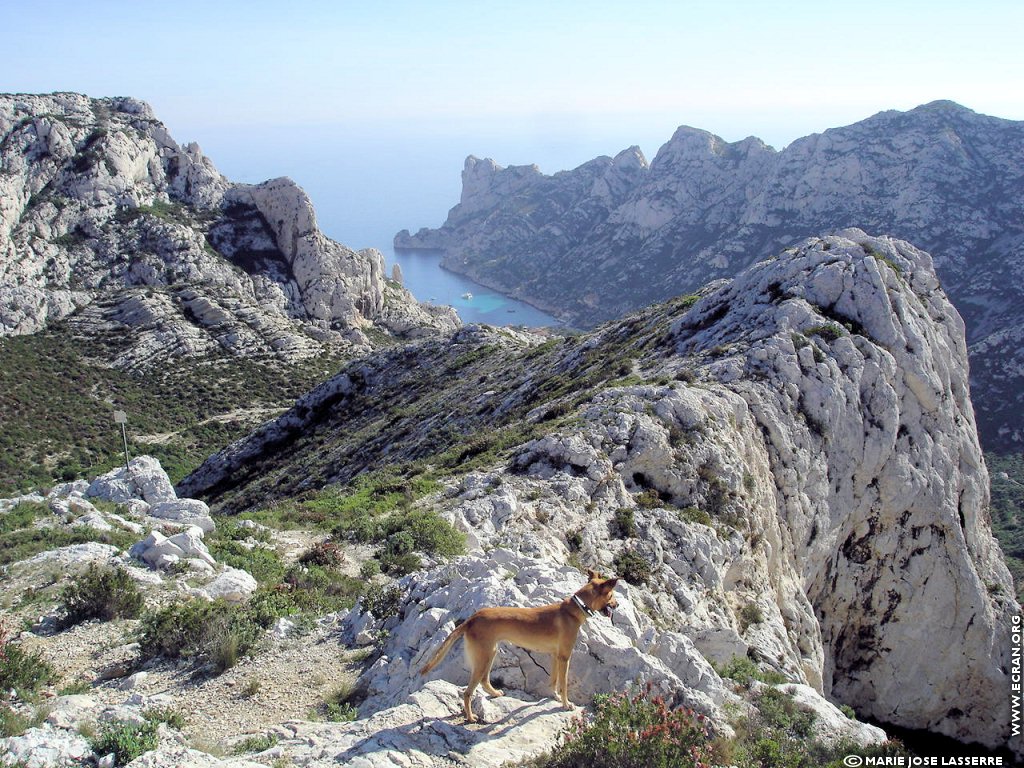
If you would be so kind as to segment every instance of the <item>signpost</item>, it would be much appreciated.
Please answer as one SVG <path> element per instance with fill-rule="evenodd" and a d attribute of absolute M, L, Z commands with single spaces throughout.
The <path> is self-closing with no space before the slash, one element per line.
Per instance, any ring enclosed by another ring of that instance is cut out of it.
<path fill-rule="evenodd" d="M 129 456 L 126 432 L 127 415 L 125 411 L 118 410 L 113 413 L 115 423 L 120 424 L 121 428 L 123 441 L 126 473 L 130 473 L 129 466 Z"/>

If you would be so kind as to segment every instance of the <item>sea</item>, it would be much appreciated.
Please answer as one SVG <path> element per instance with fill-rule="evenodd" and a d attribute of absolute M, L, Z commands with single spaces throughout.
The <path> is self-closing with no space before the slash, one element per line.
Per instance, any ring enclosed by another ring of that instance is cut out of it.
<path fill-rule="evenodd" d="M 555 317 L 530 305 L 477 283 L 468 278 L 445 269 L 440 264 L 441 254 L 436 251 L 404 250 L 395 252 L 393 248 L 378 248 L 384 254 L 389 277 L 392 265 L 397 263 L 401 269 L 405 286 L 421 302 L 454 307 L 464 323 L 485 323 L 497 326 L 552 327 L 562 325 Z"/>

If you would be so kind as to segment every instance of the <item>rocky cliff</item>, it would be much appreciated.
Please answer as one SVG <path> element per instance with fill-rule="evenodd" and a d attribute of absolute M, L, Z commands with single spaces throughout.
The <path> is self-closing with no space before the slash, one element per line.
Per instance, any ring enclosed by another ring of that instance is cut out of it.
<path fill-rule="evenodd" d="M 979 419 L 987 444 L 1016 446 L 1024 437 L 1024 424 L 1020 420 L 1024 383 L 1012 339 L 1020 336 L 1020 287 L 1024 282 L 1024 124 L 981 115 L 950 102 L 935 102 L 907 112 L 883 112 L 857 124 L 802 138 L 778 152 L 752 137 L 732 144 L 704 131 L 681 126 L 648 167 L 636 148 L 549 177 L 532 168 L 502 168 L 488 160 L 468 159 L 463 174 L 463 195 L 441 228 L 397 235 L 395 247 L 444 249 L 444 265 L 585 325 L 608 319 L 645 304 L 694 289 L 713 279 L 730 277 L 763 256 L 809 235 L 850 226 L 893 233 L 933 253 L 939 277 L 967 324 Z"/>
<path fill-rule="evenodd" d="M 383 257 L 375 249 L 356 252 L 325 237 L 318 229 L 311 201 L 297 185 L 284 177 L 254 186 L 231 183 L 218 173 L 196 144 L 180 147 L 144 103 L 129 98 L 97 99 L 61 92 L 45 96 L 0 94 L 0 335 L 33 333 L 62 320 L 79 336 L 111 342 L 111 362 L 124 369 L 146 369 L 175 358 L 198 358 L 221 354 L 288 360 L 306 359 L 325 350 L 367 349 L 366 329 L 415 334 L 416 329 L 455 328 L 455 315 L 419 306 L 402 287 L 385 279 Z"/>
<path fill-rule="evenodd" d="M 589 563 L 626 576 L 621 620 L 588 628 L 573 660 L 573 695 L 579 699 L 649 678 L 724 725 L 730 694 L 709 664 L 747 657 L 809 691 L 881 721 L 996 747 L 1009 743 L 1010 618 L 1019 607 L 988 520 L 988 486 L 968 390 L 964 324 L 940 287 L 930 256 L 903 241 L 852 231 L 806 240 L 694 295 L 655 306 L 585 336 L 545 341 L 502 330 L 467 327 L 449 342 L 429 341 L 362 359 L 303 398 L 291 411 L 207 461 L 178 491 L 207 498 L 223 511 L 248 509 L 388 466 L 404 488 L 437 477 L 443 489 L 414 503 L 442 514 L 467 533 L 471 556 L 403 579 L 398 610 L 388 617 L 359 609 L 346 620 L 346 637 L 385 637 L 381 658 L 362 678 L 366 708 L 397 742 L 369 744 L 363 724 L 350 731 L 293 729 L 294 745 L 327 740 L 319 754 L 355 756 L 372 749 L 431 752 L 436 729 L 408 730 L 418 717 L 459 710 L 456 688 L 436 681 L 421 691 L 411 673 L 458 621 L 480 604 L 545 602 L 572 588 L 571 563 Z M 544 671 L 529 653 L 506 649 L 494 671 L 513 689 L 544 695 Z M 437 675 L 459 684 L 466 674 L 454 653 Z"/>

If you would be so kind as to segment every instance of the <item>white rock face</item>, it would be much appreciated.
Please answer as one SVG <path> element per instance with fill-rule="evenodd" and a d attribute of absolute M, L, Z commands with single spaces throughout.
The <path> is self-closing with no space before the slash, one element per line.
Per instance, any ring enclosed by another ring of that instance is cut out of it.
<path fill-rule="evenodd" d="M 385 288 L 382 257 L 375 251 L 356 252 L 326 238 L 318 229 L 309 197 L 289 179 L 276 179 L 257 186 L 232 184 L 219 174 L 197 145 L 178 146 L 145 103 L 129 99 L 92 99 L 78 94 L 0 95 L 0 316 L 0 336 L 31 333 L 67 317 L 69 332 L 85 337 L 122 338 L 111 363 L 125 370 L 151 370 L 178 359 L 227 355 L 297 361 L 329 351 L 356 351 L 369 345 L 359 329 L 379 320 L 384 329 Z M 421 307 L 405 289 L 393 284 L 389 292 L 390 314 L 420 332 L 452 329 L 459 323 L 453 313 Z"/>
<path fill-rule="evenodd" d="M 364 706 L 372 711 L 415 692 L 425 682 L 417 673 L 453 629 L 480 608 L 497 605 L 540 606 L 566 599 L 586 582 L 575 568 L 554 568 L 508 551 L 494 550 L 485 557 L 469 558 L 408 583 L 407 608 L 398 623 L 383 621 L 380 627 L 391 631 L 384 655 L 362 679 L 370 695 Z M 651 625 L 640 620 L 628 602 L 629 586 L 624 586 L 621 607 L 611 623 L 604 616 L 591 618 L 583 627 L 571 663 L 569 698 L 583 704 L 597 694 L 651 682 L 663 693 L 677 696 L 688 706 L 722 721 L 721 705 L 732 698 L 703 657 L 685 639 L 673 646 L 662 646 L 664 659 L 642 652 L 641 636 Z M 496 686 L 527 692 L 533 696 L 550 696 L 550 658 L 502 643 L 491 674 Z M 461 653 L 452 651 L 429 677 L 464 684 L 469 676 Z M 344 623 L 353 637 L 357 629 L 367 629 L 363 614 L 355 610 Z M 707 683 L 701 691 L 686 686 L 680 676 L 702 677 Z"/>

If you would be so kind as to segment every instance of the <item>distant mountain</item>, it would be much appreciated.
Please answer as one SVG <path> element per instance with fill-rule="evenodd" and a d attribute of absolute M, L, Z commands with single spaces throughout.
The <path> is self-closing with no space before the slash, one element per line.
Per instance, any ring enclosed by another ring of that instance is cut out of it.
<path fill-rule="evenodd" d="M 850 226 L 891 233 L 931 252 L 943 284 L 966 322 L 980 426 L 987 445 L 1007 447 L 1024 444 L 1024 359 L 1016 340 L 1024 334 L 1024 124 L 982 115 L 944 100 L 906 112 L 886 111 L 856 124 L 800 139 L 778 152 L 754 137 L 731 144 L 705 131 L 681 126 L 649 165 L 635 146 L 613 158 L 601 157 L 570 171 L 544 176 L 535 166 L 502 168 L 490 160 L 466 159 L 462 197 L 440 229 L 398 233 L 395 247 L 444 249 L 443 265 L 587 326 L 735 273 L 768 253 L 806 237 Z"/>
<path fill-rule="evenodd" d="M 455 328 L 454 315 L 420 306 L 405 289 L 385 279 L 383 257 L 374 249 L 356 252 L 325 237 L 318 229 L 313 208 L 306 194 L 288 178 L 277 179 L 254 186 L 231 183 L 218 173 L 196 144 L 179 146 L 145 103 L 129 98 L 93 99 L 78 94 L 62 93 L 47 95 L 0 95 L 0 336 L 33 333 L 63 319 L 78 336 L 110 340 L 112 364 L 124 369 L 149 368 L 172 360 L 226 354 L 252 358 L 303 359 L 325 351 L 369 349 L 367 330 L 405 334 L 432 327 Z"/>

